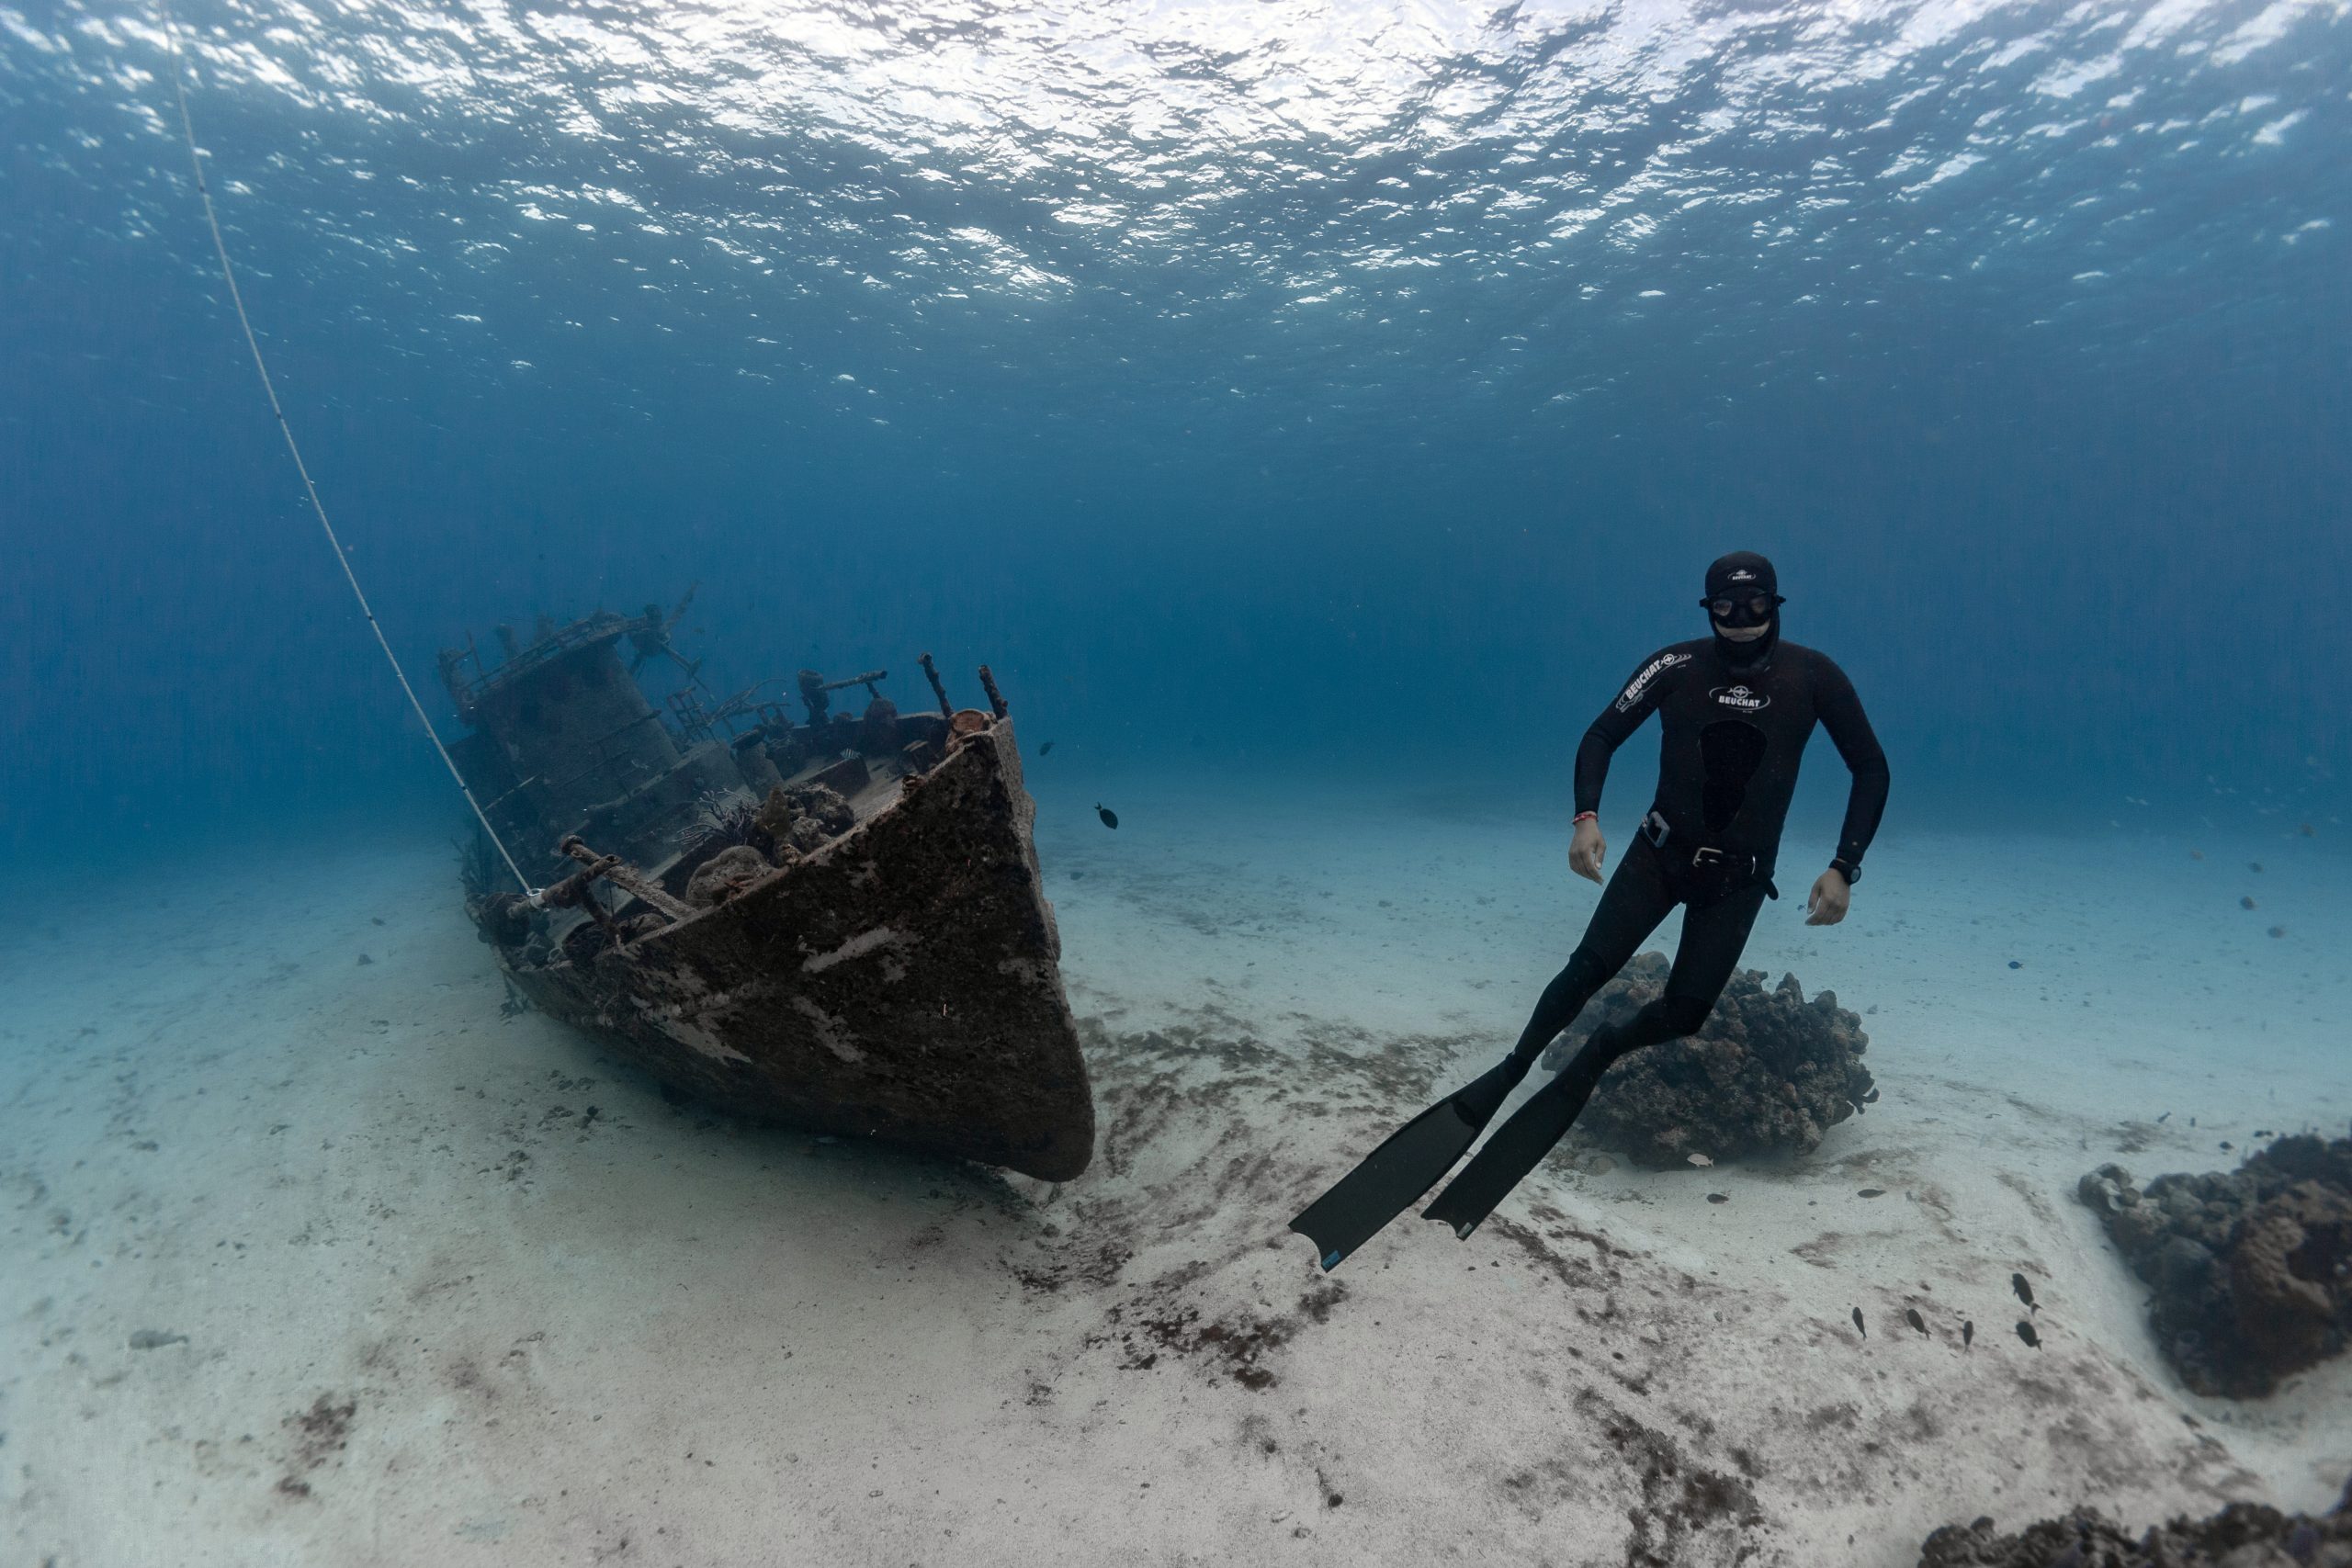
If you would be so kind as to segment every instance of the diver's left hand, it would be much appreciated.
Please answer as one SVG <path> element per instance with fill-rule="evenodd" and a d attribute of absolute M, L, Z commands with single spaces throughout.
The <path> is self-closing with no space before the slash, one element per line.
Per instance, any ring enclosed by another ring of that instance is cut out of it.
<path fill-rule="evenodd" d="M 1838 871 L 1831 869 L 1821 874 L 1813 886 L 1808 899 L 1807 925 L 1831 925 L 1840 922 L 1848 912 L 1849 905 L 1849 886 Z"/>

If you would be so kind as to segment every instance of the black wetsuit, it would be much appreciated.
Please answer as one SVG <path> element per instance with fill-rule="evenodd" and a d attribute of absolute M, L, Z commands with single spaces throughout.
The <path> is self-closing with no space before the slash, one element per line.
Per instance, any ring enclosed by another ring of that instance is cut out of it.
<path fill-rule="evenodd" d="M 1645 660 L 1619 694 L 1587 730 L 1576 757 L 1576 810 L 1598 810 L 1610 757 L 1655 710 L 1662 725 L 1659 781 L 1652 807 L 1608 883 L 1577 949 L 1544 991 L 1512 1055 L 1531 1062 L 1621 968 L 1677 903 L 1687 905 L 1682 935 L 1664 992 L 1621 1026 L 1600 1031 L 1547 1089 L 1581 1104 L 1608 1066 L 1627 1052 L 1697 1032 L 1727 983 L 1765 897 L 1779 896 L 1770 880 L 1803 750 L 1816 722 L 1826 728 L 1853 778 L 1836 856 L 1856 869 L 1878 826 L 1888 788 L 1887 763 L 1849 681 L 1832 660 L 1815 650 L 1777 638 L 1764 658 L 1743 666 L 1733 662 L 1714 637 L 1674 644 Z"/>
<path fill-rule="evenodd" d="M 1837 857 L 1854 875 L 1887 797 L 1888 768 L 1849 680 L 1826 656 L 1781 639 L 1776 572 L 1762 555 L 1739 550 L 1720 558 L 1707 569 L 1705 604 L 1716 636 L 1665 648 L 1646 660 L 1584 736 L 1574 773 L 1577 807 L 1597 812 L 1609 757 L 1656 710 L 1663 728 L 1658 792 L 1566 965 L 1546 988 L 1517 1044 L 1503 1060 L 1399 1129 L 1293 1221 L 1330 1269 L 1441 1180 L 1481 1134 L 1543 1052 L 1679 902 L 1686 907 L 1682 935 L 1663 994 L 1622 1023 L 1599 1028 L 1569 1065 L 1523 1103 L 1424 1212 L 1466 1238 L 1572 1126 L 1607 1067 L 1630 1051 L 1693 1032 L 1703 1023 L 1736 965 L 1770 881 L 1803 750 L 1816 722 L 1826 726 L 1854 777 Z"/>

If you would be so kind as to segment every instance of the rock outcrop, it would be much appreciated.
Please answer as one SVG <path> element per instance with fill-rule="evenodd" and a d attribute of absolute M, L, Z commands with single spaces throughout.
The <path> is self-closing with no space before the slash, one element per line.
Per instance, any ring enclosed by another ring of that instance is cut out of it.
<path fill-rule="evenodd" d="M 2078 1508 L 2061 1518 L 2041 1521 L 2016 1534 L 1999 1534 L 1990 1517 L 1937 1529 L 1924 1543 L 1919 1568 L 2352 1568 L 2352 1483 L 2325 1516 L 2289 1515 L 2262 1505 L 2236 1502 L 2200 1520 L 2181 1516 L 2134 1539 L 2094 1508 Z"/>
<path fill-rule="evenodd" d="M 2140 1190 L 2121 1166 L 2105 1165 L 2081 1178 L 2076 1195 L 2098 1214 L 2134 1273 L 2151 1288 L 2151 1331 L 2187 1385 L 2203 1394 L 2245 1398 L 2269 1394 L 2280 1380 L 2343 1349 L 2352 1338 L 2352 1140 L 2298 1135 L 2280 1139 L 2247 1158 L 2236 1171 L 2164 1175 Z"/>
<path fill-rule="evenodd" d="M 1683 1164 L 1695 1153 L 1715 1163 L 1744 1157 L 1811 1152 L 1821 1145 L 1827 1129 L 1878 1099 L 1871 1076 L 1860 1061 L 1869 1041 L 1855 1013 L 1838 1006 L 1834 991 L 1822 990 L 1808 1001 L 1792 974 L 1768 991 L 1761 969 L 1736 973 L 1699 1034 L 1636 1051 L 1610 1068 L 1577 1124 L 1580 1141 L 1624 1153 L 1639 1165 L 1660 1168 Z M 1623 1020 L 1662 992 L 1671 962 L 1655 951 L 1636 957 L 1588 1005 L 1578 1024 L 1547 1051 L 1544 1066 L 1561 1066 L 1600 1024 Z"/>

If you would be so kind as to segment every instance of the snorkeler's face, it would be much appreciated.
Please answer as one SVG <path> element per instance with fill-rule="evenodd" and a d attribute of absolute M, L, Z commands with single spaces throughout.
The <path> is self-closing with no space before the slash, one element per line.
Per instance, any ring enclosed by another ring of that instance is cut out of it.
<path fill-rule="evenodd" d="M 1742 643 L 1752 641 L 1763 636 L 1769 628 L 1773 601 L 1771 596 L 1761 593 L 1745 597 L 1718 597 L 1706 603 L 1716 633 L 1728 640 Z"/>

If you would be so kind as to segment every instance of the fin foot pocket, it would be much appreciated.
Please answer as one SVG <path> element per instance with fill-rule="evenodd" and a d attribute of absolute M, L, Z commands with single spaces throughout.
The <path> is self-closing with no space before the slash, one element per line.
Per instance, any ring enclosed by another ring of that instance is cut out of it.
<path fill-rule="evenodd" d="M 1466 1239 L 1566 1134 L 1590 1095 L 1591 1084 L 1571 1070 L 1558 1075 L 1514 1114 L 1424 1213 L 1424 1217 L 1453 1225 L 1459 1239 Z"/>

